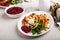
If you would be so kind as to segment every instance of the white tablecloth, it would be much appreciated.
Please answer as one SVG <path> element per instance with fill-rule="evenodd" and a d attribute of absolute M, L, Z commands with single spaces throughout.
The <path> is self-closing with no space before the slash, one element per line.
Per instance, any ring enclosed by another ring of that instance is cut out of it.
<path fill-rule="evenodd" d="M 33 37 L 35 38 L 31 37 L 27 37 L 23 35 L 18 31 L 16 26 L 19 19 L 20 18 L 15 19 L 11 19 L 4 14 L 4 9 L 0 8 L 0 40 L 60 40 L 60 32 L 57 27 L 53 26 L 51 30 L 46 34 L 39 37 Z M 30 4 L 28 4 L 29 5 L 33 6 L 34 7 L 38 7 L 38 1 L 37 0 L 33 0 L 35 1 Z M 27 7 L 27 6 L 26 4 L 28 3 L 24 3 L 23 5 L 26 9 Z M 33 3 L 34 3 L 34 4 L 33 5 Z M 31 6 L 28 6 L 29 7 Z"/>

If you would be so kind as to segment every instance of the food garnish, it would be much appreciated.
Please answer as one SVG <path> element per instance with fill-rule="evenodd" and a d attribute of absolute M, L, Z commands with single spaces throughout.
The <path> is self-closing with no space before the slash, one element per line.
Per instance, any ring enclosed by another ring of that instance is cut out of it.
<path fill-rule="evenodd" d="M 22 2 L 22 0 L 9 0 L 8 3 L 14 5 L 12 4 L 17 4 Z"/>

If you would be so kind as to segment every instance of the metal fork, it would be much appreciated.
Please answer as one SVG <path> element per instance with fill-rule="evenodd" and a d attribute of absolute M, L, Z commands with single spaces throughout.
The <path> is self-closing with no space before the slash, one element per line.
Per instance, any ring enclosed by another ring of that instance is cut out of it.
<path fill-rule="evenodd" d="M 55 16 L 53 18 L 56 26 L 60 31 L 60 20 L 58 20 Z M 59 17 L 59 19 L 60 19 L 60 18 Z"/>

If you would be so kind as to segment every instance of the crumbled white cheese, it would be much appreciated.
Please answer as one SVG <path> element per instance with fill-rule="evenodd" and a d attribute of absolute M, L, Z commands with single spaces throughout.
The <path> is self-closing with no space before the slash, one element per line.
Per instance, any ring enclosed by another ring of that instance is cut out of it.
<path fill-rule="evenodd" d="M 30 18 L 32 19 L 29 19 L 28 23 L 30 24 L 34 24 L 34 18 Z"/>

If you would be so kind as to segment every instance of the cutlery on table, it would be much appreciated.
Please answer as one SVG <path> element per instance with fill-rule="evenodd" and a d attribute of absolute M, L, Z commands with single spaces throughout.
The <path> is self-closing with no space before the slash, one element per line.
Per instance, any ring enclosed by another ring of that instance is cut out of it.
<path fill-rule="evenodd" d="M 60 22 L 55 16 L 53 18 L 56 26 L 60 31 Z M 59 19 L 60 19 L 60 18 L 59 17 Z"/>

